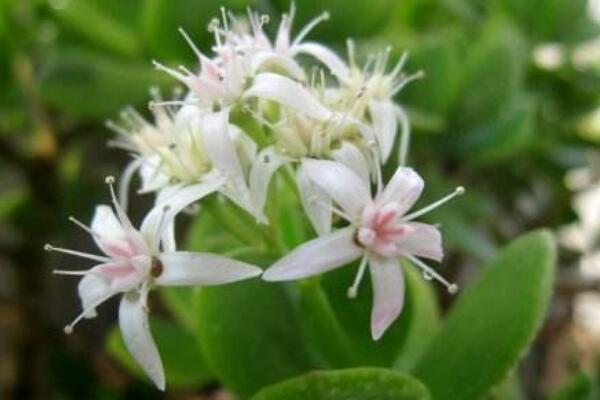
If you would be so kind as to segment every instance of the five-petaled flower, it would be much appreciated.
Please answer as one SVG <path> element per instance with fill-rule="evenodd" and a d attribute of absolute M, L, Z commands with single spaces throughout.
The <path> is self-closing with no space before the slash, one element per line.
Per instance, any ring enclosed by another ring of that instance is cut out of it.
<path fill-rule="evenodd" d="M 150 290 L 155 286 L 219 285 L 255 277 L 261 274 L 261 269 L 248 264 L 215 254 L 175 251 L 170 229 L 170 221 L 186 203 L 185 199 L 175 200 L 171 204 L 164 202 L 147 215 L 139 230 L 134 227 L 116 199 L 112 186 L 113 178 L 109 177 L 107 181 L 110 185 L 114 211 L 107 205 L 97 206 L 91 226 L 87 226 L 71 217 L 71 220 L 91 234 L 104 256 L 95 255 L 46 245 L 47 250 L 56 251 L 89 259 L 100 263 L 91 269 L 82 271 L 56 270 L 56 274 L 83 276 L 77 287 L 84 311 L 65 328 L 65 333 L 71 333 L 74 327 L 81 319 L 94 317 L 98 306 L 114 295 L 123 294 L 119 309 L 119 324 L 125 344 L 131 354 L 160 390 L 165 390 L 165 378 L 161 360 L 149 329 L 147 297 Z"/>
<path fill-rule="evenodd" d="M 379 183 L 376 195 L 371 197 L 369 181 L 361 177 L 343 164 L 326 160 L 305 160 L 304 165 L 309 178 L 324 190 L 342 209 L 336 208 L 326 203 L 322 205 L 350 222 L 349 226 L 312 240 L 300 246 L 271 266 L 263 275 L 263 279 L 270 281 L 282 281 L 300 279 L 319 274 L 344 265 L 360 258 L 360 265 L 354 282 L 347 292 L 350 297 L 355 297 L 367 266 L 369 264 L 374 294 L 374 301 L 371 318 L 371 331 L 373 339 L 378 340 L 401 312 L 404 301 L 404 279 L 399 261 L 400 257 L 406 258 L 422 270 L 425 278 L 439 280 L 452 294 L 458 290 L 457 286 L 448 282 L 433 269 L 419 259 L 424 258 L 441 261 L 443 254 L 440 231 L 434 226 L 413 221 L 418 217 L 441 205 L 453 197 L 464 192 L 464 188 L 459 187 L 452 193 L 427 207 L 411 213 L 407 213 L 421 195 L 424 183 L 420 176 L 409 167 L 399 167 L 384 190 Z"/>

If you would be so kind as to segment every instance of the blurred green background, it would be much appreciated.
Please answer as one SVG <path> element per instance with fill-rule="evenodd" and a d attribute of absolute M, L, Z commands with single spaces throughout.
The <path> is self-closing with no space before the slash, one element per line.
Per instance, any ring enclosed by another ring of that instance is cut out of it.
<path fill-rule="evenodd" d="M 117 337 L 108 333 L 117 315 L 113 303 L 93 322 L 82 324 L 71 337 L 62 334 L 62 326 L 79 312 L 74 281 L 52 277 L 51 270 L 72 261 L 43 253 L 43 244 L 49 241 L 70 247 L 92 248 L 90 241 L 66 221 L 70 214 L 87 221 L 95 204 L 108 199 L 103 179 L 108 174 L 118 175 L 129 157 L 106 146 L 111 134 L 103 125 L 128 104 L 147 111 L 148 89 L 154 85 L 170 90 L 175 82 L 153 69 L 150 60 L 195 66 L 194 56 L 176 29 L 182 26 L 207 52 L 212 38 L 206 27 L 222 5 L 235 12 L 244 12 L 247 6 L 272 15 L 271 31 L 277 26 L 277 16 L 290 8 L 287 0 L 0 0 L 0 399 L 154 399 L 165 398 L 138 375 L 124 357 Z M 409 70 L 423 69 L 427 76 L 399 94 L 398 100 L 410 113 L 414 133 L 409 162 L 427 177 L 431 199 L 459 184 L 469 188 L 469 196 L 431 217 L 443 224 L 450 252 L 445 273 L 461 283 L 468 281 L 499 247 L 517 235 L 537 227 L 556 228 L 575 219 L 570 203 L 572 194 L 563 184 L 566 171 L 585 164 L 586 154 L 600 143 L 600 24 L 594 20 L 594 3 L 583 0 L 297 0 L 297 28 L 326 9 L 332 18 L 317 28 L 310 38 L 322 40 L 343 54 L 347 36 L 356 39 L 362 54 L 392 45 L 395 59 L 403 50 L 410 50 Z M 571 337 L 571 291 L 558 290 L 542 333 L 516 373 L 526 398 L 538 399 L 568 381 L 574 373 L 589 366 L 599 346 L 593 340 L 581 350 L 581 339 Z M 204 368 L 194 344 L 181 348 L 189 334 L 173 323 L 172 305 L 161 308 L 154 326 L 173 388 L 165 397 L 176 399 L 228 399 Z M 137 199 L 131 212 L 139 218 L 152 199 Z M 574 264 L 575 254 L 562 253 L 563 270 Z M 452 300 L 440 292 L 445 307 Z"/>

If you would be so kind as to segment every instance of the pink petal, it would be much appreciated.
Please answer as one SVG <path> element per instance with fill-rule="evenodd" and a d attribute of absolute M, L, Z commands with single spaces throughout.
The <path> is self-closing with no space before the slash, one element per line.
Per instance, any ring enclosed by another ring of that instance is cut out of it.
<path fill-rule="evenodd" d="M 411 222 L 403 225 L 409 228 L 406 234 L 402 236 L 400 240 L 395 243 L 401 253 L 431 259 L 440 262 L 443 258 L 443 253 L 441 233 L 437 228 L 429 224 L 415 222 Z"/>
<path fill-rule="evenodd" d="M 399 203 L 399 211 L 402 215 L 411 208 L 420 196 L 424 186 L 424 181 L 412 168 L 400 166 L 396 171 L 379 197 L 378 195 L 377 201 L 382 205 L 393 202 Z"/>
<path fill-rule="evenodd" d="M 369 260 L 373 291 L 373 305 L 371 319 L 371 332 L 374 340 L 379 340 L 385 332 L 396 319 L 402 310 L 404 303 L 405 286 L 403 272 L 397 258 L 386 258 L 375 256 L 371 256 Z"/>

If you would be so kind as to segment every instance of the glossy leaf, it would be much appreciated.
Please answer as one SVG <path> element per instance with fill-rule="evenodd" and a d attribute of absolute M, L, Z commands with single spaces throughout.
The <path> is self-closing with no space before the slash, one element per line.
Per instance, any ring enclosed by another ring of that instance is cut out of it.
<path fill-rule="evenodd" d="M 521 237 L 509 245 L 482 272 L 481 277 L 462 293 L 447 318 L 441 331 L 416 367 L 416 374 L 430 389 L 434 398 L 449 400 L 460 400 L 479 399 L 508 375 L 533 339 L 544 317 L 552 290 L 556 258 L 553 238 L 547 231 L 537 231 Z"/>
<path fill-rule="evenodd" d="M 353 400 L 357 399 L 364 400 L 426 400 L 430 398 L 426 387 L 420 382 L 411 376 L 385 369 L 371 368 L 359 368 L 346 370 L 328 371 L 315 371 L 300 377 L 285 381 L 264 389 L 251 399 L 254 400 Z"/>
<path fill-rule="evenodd" d="M 302 321 L 307 332 L 321 356 L 332 366 L 337 368 L 362 365 L 382 366 L 389 367 L 395 364 L 400 368 L 407 368 L 414 363 L 414 359 L 423 349 L 436 330 L 438 313 L 435 295 L 413 266 L 407 263 L 402 266 L 405 272 L 406 290 L 405 304 L 402 313 L 379 341 L 375 341 L 371 338 L 370 323 L 372 304 L 372 291 L 369 276 L 365 276 L 357 298 L 351 299 L 347 297 L 347 289 L 352 283 L 356 269 L 355 264 L 334 270 L 322 276 L 322 289 L 309 284 L 301 286 L 300 308 L 302 312 Z"/>
<path fill-rule="evenodd" d="M 316 365 L 307 348 L 291 301 L 283 285 L 267 283 L 257 279 L 224 286 L 203 288 L 198 295 L 198 334 L 208 361 L 220 380 L 229 388 L 244 397 L 250 396 L 262 387 L 313 369 Z"/>

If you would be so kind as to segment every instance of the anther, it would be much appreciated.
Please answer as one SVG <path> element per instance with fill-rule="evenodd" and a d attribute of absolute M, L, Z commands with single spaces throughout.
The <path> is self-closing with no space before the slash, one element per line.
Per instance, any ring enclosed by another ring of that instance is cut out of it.
<path fill-rule="evenodd" d="M 115 179 L 114 176 L 107 176 L 105 179 L 105 183 L 109 185 L 111 185 L 115 183 Z"/>
<path fill-rule="evenodd" d="M 53 251 L 54 249 L 54 247 L 53 246 L 49 244 L 45 244 L 44 246 L 44 250 L 47 251 Z"/>
<path fill-rule="evenodd" d="M 69 335 L 73 333 L 73 327 L 70 325 L 68 325 L 64 327 L 63 330 L 65 334 Z"/>
<path fill-rule="evenodd" d="M 456 294 L 458 292 L 459 288 L 457 284 L 450 284 L 447 288 L 448 293 L 452 294 Z"/>

